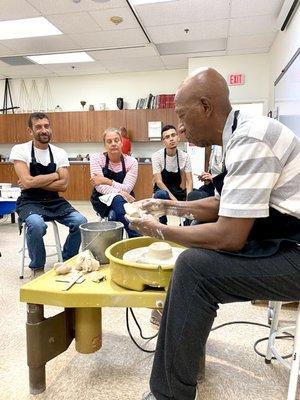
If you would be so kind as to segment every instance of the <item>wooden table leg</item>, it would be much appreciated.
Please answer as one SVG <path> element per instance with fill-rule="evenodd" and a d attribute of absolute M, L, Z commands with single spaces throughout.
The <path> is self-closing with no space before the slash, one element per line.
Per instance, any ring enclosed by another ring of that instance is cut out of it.
<path fill-rule="evenodd" d="M 37 367 L 31 367 L 29 364 L 29 384 L 30 394 L 35 395 L 41 393 L 45 390 L 46 386 L 45 367 L 46 363 L 44 363 Z M 27 324 L 38 324 L 44 320 L 44 306 L 35 304 L 27 304 Z M 31 339 L 30 334 L 27 334 L 27 355 L 29 360 L 32 356 L 32 353 L 36 351 L 35 344 Z"/>

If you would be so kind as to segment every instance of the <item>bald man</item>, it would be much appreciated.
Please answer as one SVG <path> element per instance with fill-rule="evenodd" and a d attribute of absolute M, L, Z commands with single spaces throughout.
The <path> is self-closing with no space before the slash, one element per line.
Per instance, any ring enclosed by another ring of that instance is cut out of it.
<path fill-rule="evenodd" d="M 300 142 L 293 132 L 278 121 L 265 117 L 249 117 L 232 110 L 229 99 L 229 92 L 225 79 L 214 69 L 206 69 L 185 80 L 177 91 L 175 101 L 177 113 L 186 130 L 189 141 L 199 146 L 221 145 L 224 149 L 223 182 L 216 196 L 190 202 L 150 199 L 141 204 L 149 214 L 148 218 L 132 220 L 132 228 L 145 235 L 176 242 L 189 248 L 178 257 L 169 288 L 161 323 L 150 383 L 151 391 L 143 396 L 143 400 L 191 400 L 195 398 L 199 360 L 203 356 L 206 342 L 218 308 L 218 304 L 263 299 L 282 301 L 300 301 L 300 247 L 296 245 L 300 240 Z M 186 227 L 167 226 L 160 224 L 154 216 L 164 215 L 189 216 L 205 223 Z"/>

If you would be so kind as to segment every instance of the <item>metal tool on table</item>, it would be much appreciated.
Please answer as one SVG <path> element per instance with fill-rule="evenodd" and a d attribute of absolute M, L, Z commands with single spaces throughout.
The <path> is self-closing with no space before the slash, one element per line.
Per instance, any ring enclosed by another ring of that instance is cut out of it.
<path fill-rule="evenodd" d="M 63 282 L 67 283 L 66 287 L 63 288 L 62 291 L 66 291 L 70 289 L 75 283 L 81 283 L 85 280 L 84 276 L 80 273 L 77 273 L 75 276 L 71 277 L 71 280 L 67 280 L 64 278 L 57 278 L 56 281 L 59 282 Z"/>

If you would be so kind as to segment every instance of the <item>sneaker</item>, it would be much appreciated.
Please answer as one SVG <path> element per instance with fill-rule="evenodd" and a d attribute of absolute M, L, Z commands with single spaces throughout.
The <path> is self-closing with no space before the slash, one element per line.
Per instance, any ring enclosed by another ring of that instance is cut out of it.
<path fill-rule="evenodd" d="M 44 274 L 44 269 L 43 267 L 41 268 L 31 268 L 31 272 L 30 279 L 34 279 Z"/>
<path fill-rule="evenodd" d="M 160 309 L 153 309 L 151 313 L 150 322 L 151 323 L 157 327 L 159 327 L 161 322 L 162 314 L 162 310 Z"/>
<path fill-rule="evenodd" d="M 142 400 L 156 400 L 155 396 L 150 392 L 145 392 L 143 395 Z"/>

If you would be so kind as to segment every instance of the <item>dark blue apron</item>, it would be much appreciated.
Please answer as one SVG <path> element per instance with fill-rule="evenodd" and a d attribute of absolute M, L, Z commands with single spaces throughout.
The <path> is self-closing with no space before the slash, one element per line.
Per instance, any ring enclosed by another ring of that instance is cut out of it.
<path fill-rule="evenodd" d="M 76 211 L 65 199 L 59 196 L 58 192 L 50 191 L 39 188 L 23 189 L 16 203 L 16 211 L 19 217 L 19 224 L 23 223 L 28 216 L 32 214 L 37 214 L 42 216 L 46 221 L 53 220 L 68 214 L 71 212 Z M 29 168 L 30 174 L 31 176 L 46 175 L 56 172 L 56 167 L 50 145 L 48 148 L 49 150 L 50 162 L 46 167 L 36 161 L 33 142 L 32 141 L 31 160 Z"/>
<path fill-rule="evenodd" d="M 125 163 L 123 155 L 121 155 L 122 171 L 118 172 L 115 172 L 109 169 L 109 158 L 107 153 L 105 154 L 106 158 L 105 165 L 102 169 L 103 176 L 114 181 L 122 184 L 126 176 L 126 170 Z M 110 210 L 110 207 L 100 201 L 99 199 L 102 195 L 94 188 L 92 192 L 90 200 L 94 209 L 102 218 L 107 217 Z M 129 193 L 133 196 L 135 196 L 133 192 Z"/>
<path fill-rule="evenodd" d="M 177 200 L 181 201 L 185 201 L 186 199 L 186 189 L 182 189 L 180 186 L 181 182 L 181 174 L 180 170 L 179 161 L 178 150 L 176 150 L 177 164 L 177 168 L 178 166 L 177 172 L 173 172 L 167 171 L 166 166 L 166 157 L 167 153 L 165 148 L 164 151 L 164 167 L 162 171 L 161 170 L 162 181 L 176 198 Z M 158 187 L 156 183 L 155 182 L 154 189 L 154 193 L 161 189 Z"/>

